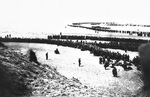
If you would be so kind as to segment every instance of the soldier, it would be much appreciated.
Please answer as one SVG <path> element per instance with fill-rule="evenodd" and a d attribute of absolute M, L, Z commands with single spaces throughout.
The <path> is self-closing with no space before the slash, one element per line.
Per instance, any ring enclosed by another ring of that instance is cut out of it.
<path fill-rule="evenodd" d="M 106 69 L 109 65 L 109 62 L 107 60 L 104 65 L 105 71 Z"/>
<path fill-rule="evenodd" d="M 46 54 L 46 60 L 48 60 L 48 51 Z"/>
<path fill-rule="evenodd" d="M 105 63 L 105 57 L 102 57 L 102 62 Z"/>
<path fill-rule="evenodd" d="M 99 57 L 99 64 L 100 64 L 104 63 L 101 61 L 103 61 L 102 57 Z"/>
<path fill-rule="evenodd" d="M 116 77 L 117 77 L 117 70 L 115 66 L 114 65 L 112 72 L 113 76 Z"/>
<path fill-rule="evenodd" d="M 78 59 L 79 67 L 81 66 L 81 58 Z"/>
<path fill-rule="evenodd" d="M 58 47 L 54 52 L 56 53 L 54 54 L 60 54 L 59 49 L 58 51 Z"/>
<path fill-rule="evenodd" d="M 122 66 L 124 69 L 125 70 L 127 70 L 127 62 L 125 60 L 124 63 Z"/>

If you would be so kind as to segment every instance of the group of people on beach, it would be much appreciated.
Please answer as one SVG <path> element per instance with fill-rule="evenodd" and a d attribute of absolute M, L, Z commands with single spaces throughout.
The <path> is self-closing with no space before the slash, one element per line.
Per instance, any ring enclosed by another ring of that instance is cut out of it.
<path fill-rule="evenodd" d="M 99 64 L 104 64 L 105 71 L 106 69 L 107 71 L 107 67 L 109 67 L 111 60 L 112 59 L 106 58 L 106 59 L 103 57 L 99 57 Z M 115 63 L 113 63 L 111 67 L 113 68 L 112 71 L 113 76 L 116 77 L 118 76 L 116 66 L 115 68 Z"/>
<path fill-rule="evenodd" d="M 142 79 L 141 79 L 143 83 L 143 86 L 139 89 L 138 90 L 137 95 L 136 93 L 136 97 L 150 97 L 150 74 L 149 76 L 150 70 L 150 64 L 149 66 L 150 60 L 150 43 L 147 43 L 142 45 L 138 48 L 139 56 L 139 57 L 136 58 L 134 62 L 137 63 L 135 62 L 140 61 L 141 71 Z M 113 62 L 111 67 L 113 68 L 112 70 L 112 74 L 114 77 L 118 77 L 116 65 L 117 67 L 118 65 L 119 60 L 116 60 L 114 63 Z M 109 62 L 111 62 L 111 59 L 109 58 L 105 58 L 105 60 L 104 62 L 104 58 L 101 57 L 100 60 L 100 64 L 102 64 L 103 62 L 105 70 L 109 65 Z M 120 64 L 120 67 L 121 65 L 124 69 L 124 70 L 128 69 L 129 66 L 131 66 L 131 64 L 126 62 L 129 62 L 126 60 L 125 59 L 123 64 Z M 81 58 L 78 59 L 79 67 L 81 66 Z M 46 53 L 46 59 L 48 59 L 48 53 Z M 138 58 L 138 60 L 136 59 Z"/>
<path fill-rule="evenodd" d="M 105 70 L 109 70 L 106 68 L 110 67 L 113 68 L 112 73 L 114 77 L 117 77 L 117 71 L 116 66 L 120 66 L 126 71 L 132 70 L 134 68 L 130 67 L 134 64 L 130 61 L 126 60 L 118 60 L 120 59 L 116 60 L 111 59 L 108 57 L 106 58 L 101 56 L 99 58 L 99 64 L 103 64 L 105 69 Z M 114 74 L 114 72 L 115 72 L 115 73 Z"/>
<path fill-rule="evenodd" d="M 100 56 L 99 59 L 99 64 L 104 64 L 104 67 L 106 71 L 108 66 L 109 68 L 110 62 L 113 60 L 108 57 L 106 58 L 102 56 Z M 117 77 L 117 70 L 115 66 L 116 65 L 118 61 L 116 59 L 116 62 L 111 65 L 113 66 L 110 66 L 114 69 L 112 69 L 112 73 L 114 77 Z M 127 68 L 127 64 L 124 63 L 124 65 L 121 65 L 124 69 L 125 70 L 129 69 Z M 81 58 L 78 58 L 78 66 L 81 67 Z M 55 51 L 54 49 L 54 53 L 56 54 L 60 54 L 58 49 L 57 47 Z M 48 55 L 49 57 L 48 52 L 46 52 L 45 57 L 46 55 L 46 60 L 48 60 Z M 124 60 L 124 62 L 125 62 L 125 61 Z"/>

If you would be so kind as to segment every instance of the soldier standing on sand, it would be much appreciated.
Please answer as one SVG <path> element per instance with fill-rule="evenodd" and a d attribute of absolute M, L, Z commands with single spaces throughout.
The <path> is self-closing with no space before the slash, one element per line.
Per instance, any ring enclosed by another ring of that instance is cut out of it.
<path fill-rule="evenodd" d="M 104 65 L 105 71 L 109 65 L 109 62 L 107 60 L 104 64 Z"/>
<path fill-rule="evenodd" d="M 78 59 L 79 67 L 81 66 L 81 58 Z"/>
<path fill-rule="evenodd" d="M 99 64 L 100 64 L 104 63 L 101 61 L 103 61 L 102 57 L 99 57 Z"/>
<path fill-rule="evenodd" d="M 46 54 L 46 60 L 48 60 L 48 51 Z"/>
<path fill-rule="evenodd" d="M 117 71 L 116 67 L 113 67 L 112 73 L 114 77 L 117 77 Z"/>

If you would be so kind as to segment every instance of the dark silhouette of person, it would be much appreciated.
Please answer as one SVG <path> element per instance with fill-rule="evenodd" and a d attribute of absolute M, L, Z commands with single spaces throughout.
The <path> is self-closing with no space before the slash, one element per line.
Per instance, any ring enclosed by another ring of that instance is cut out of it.
<path fill-rule="evenodd" d="M 109 65 L 109 62 L 107 60 L 104 65 L 105 71 L 106 69 Z"/>
<path fill-rule="evenodd" d="M 81 58 L 78 59 L 79 67 L 81 66 Z"/>
<path fill-rule="evenodd" d="M 112 70 L 112 73 L 114 77 L 117 77 L 117 70 L 115 66 L 114 66 Z"/>
<path fill-rule="evenodd" d="M 117 63 L 112 63 L 112 67 L 111 65 L 112 69 L 116 64 Z"/>
<path fill-rule="evenodd" d="M 99 57 L 99 64 L 100 64 L 104 63 L 101 61 L 103 61 L 102 57 Z"/>
<path fill-rule="evenodd" d="M 54 54 L 60 54 L 59 49 L 58 51 L 58 47 L 54 52 L 56 53 Z"/>
<path fill-rule="evenodd" d="M 125 70 L 127 71 L 128 70 L 127 67 L 127 62 L 125 60 L 124 63 L 122 66 L 124 69 Z"/>
<path fill-rule="evenodd" d="M 102 62 L 105 63 L 105 57 L 102 57 L 103 61 L 102 59 Z"/>
<path fill-rule="evenodd" d="M 46 54 L 46 60 L 48 60 L 48 51 Z"/>

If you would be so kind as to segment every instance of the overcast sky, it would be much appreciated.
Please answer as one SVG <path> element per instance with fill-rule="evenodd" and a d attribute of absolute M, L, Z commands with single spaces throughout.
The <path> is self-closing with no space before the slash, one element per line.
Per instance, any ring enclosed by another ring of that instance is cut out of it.
<path fill-rule="evenodd" d="M 65 24 L 75 22 L 110 22 L 125 23 L 146 24 L 150 24 L 150 15 L 149 11 L 150 7 L 148 0 L 0 0 L 0 30 L 17 31 L 32 31 L 55 32 L 60 32 L 62 28 L 64 28 Z"/>

